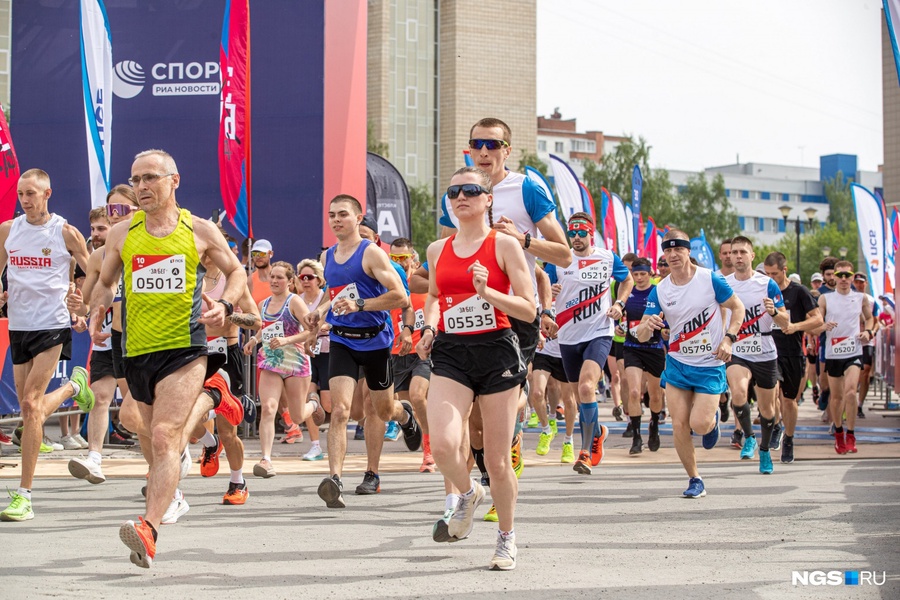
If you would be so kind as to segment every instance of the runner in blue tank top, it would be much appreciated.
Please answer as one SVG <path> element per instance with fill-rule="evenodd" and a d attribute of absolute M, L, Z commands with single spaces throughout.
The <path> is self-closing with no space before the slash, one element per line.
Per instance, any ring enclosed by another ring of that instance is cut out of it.
<path fill-rule="evenodd" d="M 321 482 L 317 492 L 329 508 L 345 508 L 341 477 L 347 442 L 346 431 L 354 389 L 357 383 L 359 368 L 363 369 L 373 405 L 379 418 L 385 421 L 395 420 L 401 424 L 407 446 L 412 450 L 418 449 L 422 436 L 411 407 L 394 399 L 390 359 L 393 331 L 389 321 L 389 309 L 408 307 L 408 297 L 397 273 L 390 264 L 387 254 L 360 237 L 359 226 L 363 216 L 362 207 L 356 199 L 348 195 L 338 195 L 330 202 L 328 223 L 339 242 L 326 253 L 325 276 L 328 286 L 328 301 L 322 303 L 305 318 L 307 330 L 317 330 L 322 319 L 331 324 L 329 368 L 333 407 L 331 426 L 328 433 L 328 457 L 331 476 Z"/>

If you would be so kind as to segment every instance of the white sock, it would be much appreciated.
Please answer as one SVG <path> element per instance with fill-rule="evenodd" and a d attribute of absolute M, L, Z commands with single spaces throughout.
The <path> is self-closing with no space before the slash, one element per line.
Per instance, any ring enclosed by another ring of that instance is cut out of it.
<path fill-rule="evenodd" d="M 74 391 L 72 396 L 76 396 L 80 393 L 81 389 L 79 384 L 72 380 L 68 381 L 72 386 Z"/>
<path fill-rule="evenodd" d="M 546 426 L 544 426 L 541 428 L 543 433 L 548 435 L 552 433 L 552 431 L 550 426 L 549 424 Z"/>
<path fill-rule="evenodd" d="M 203 446 L 208 447 L 218 447 L 218 440 L 215 435 L 214 435 L 207 430 L 204 435 L 199 440 Z"/>
<path fill-rule="evenodd" d="M 472 486 L 470 490 L 461 495 L 467 499 L 469 499 L 473 497 L 475 492 L 475 482 L 476 481 L 472 480 Z"/>
<path fill-rule="evenodd" d="M 31 490 L 26 489 L 21 487 L 19 487 L 16 491 L 17 494 L 24 497 L 25 498 L 31 500 Z"/>
<path fill-rule="evenodd" d="M 566 435 L 564 439 L 564 443 L 572 444 L 574 436 L 572 435 Z"/>
<path fill-rule="evenodd" d="M 245 483 L 241 469 L 236 470 L 232 470 L 231 474 L 230 483 L 241 484 Z"/>
<path fill-rule="evenodd" d="M 505 538 L 509 538 L 514 536 L 515 532 L 514 530 L 510 530 L 509 532 L 505 532 L 501 530 L 498 530 L 498 534 L 502 537 Z"/>
<path fill-rule="evenodd" d="M 178 500 L 179 500 L 184 498 L 182 490 L 180 488 L 176 488 L 173 499 Z"/>
<path fill-rule="evenodd" d="M 263 456 L 261 460 L 261 461 L 270 462 L 271 462 L 271 460 L 270 456 Z"/>
<path fill-rule="evenodd" d="M 315 448 L 316 449 L 320 449 L 320 442 L 318 441 L 312 441 L 310 450 L 311 449 Z"/>
<path fill-rule="evenodd" d="M 459 495 L 451 493 L 446 496 L 445 505 L 445 509 L 451 509 L 455 508 L 458 503 Z"/>
<path fill-rule="evenodd" d="M 89 451 L 88 456 L 88 460 L 98 465 L 102 464 L 102 457 L 101 453 L 94 451 Z"/>

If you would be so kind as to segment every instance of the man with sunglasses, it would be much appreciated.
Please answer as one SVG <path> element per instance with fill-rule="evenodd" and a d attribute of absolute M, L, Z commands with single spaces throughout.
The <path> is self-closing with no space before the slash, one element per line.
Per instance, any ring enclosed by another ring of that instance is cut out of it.
<path fill-rule="evenodd" d="M 267 239 L 258 239 L 253 243 L 250 254 L 250 259 L 253 269 L 250 277 L 250 281 L 249 285 L 254 301 L 258 304 L 270 296 L 271 292 L 269 285 L 269 276 L 272 269 L 271 264 L 271 260 L 274 254 L 272 245 Z"/>
<path fill-rule="evenodd" d="M 70 281 L 71 258 L 85 271 L 89 257 L 85 241 L 80 232 L 58 215 L 49 212 L 48 203 L 52 193 L 49 175 L 41 169 L 29 169 L 21 175 L 17 184 L 18 200 L 24 214 L 0 224 L 0 269 L 7 268 L 8 291 L 0 288 L 0 305 L 8 303 L 9 337 L 14 379 L 23 422 L 23 431 L 21 435 L 22 469 L 19 487 L 10 493 L 11 503 L 0 515 L 2 521 L 23 521 L 33 519 L 31 491 L 39 450 L 42 442 L 44 421 L 67 399 L 74 398 L 81 410 L 90 412 L 95 399 L 88 385 L 85 368 L 75 367 L 69 382 L 49 394 L 45 393 L 60 360 L 71 359 L 71 318 L 64 299 L 74 286 Z"/>
<path fill-rule="evenodd" d="M 594 246 L 594 224 L 590 216 L 583 212 L 577 212 L 568 219 L 568 235 L 572 248 L 572 259 L 570 265 L 556 270 L 561 289 L 556 299 L 558 332 L 562 362 L 568 383 L 577 384 L 582 440 L 581 452 L 572 469 L 582 474 L 591 474 L 593 467 L 599 464 L 603 456 L 603 445 L 608 435 L 607 427 L 599 424 L 597 403 L 595 393 L 612 346 L 615 323 L 622 317 L 626 301 L 632 290 L 634 282 L 630 272 L 617 255 L 607 249 Z M 612 280 L 618 281 L 617 299 L 612 301 Z"/>
<path fill-rule="evenodd" d="M 657 284 L 664 279 L 668 277 L 670 273 L 670 269 L 667 261 L 664 257 L 660 257 L 657 262 L 657 267 L 658 279 L 656 282 Z"/>
<path fill-rule="evenodd" d="M 825 342 L 825 367 L 831 392 L 829 407 L 832 420 L 835 426 L 835 449 L 838 454 L 856 453 L 855 424 L 857 413 L 857 387 L 862 366 L 863 344 L 868 343 L 874 336 L 874 318 L 868 296 L 853 289 L 851 281 L 854 275 L 852 262 L 841 260 L 834 265 L 835 291 L 820 295 L 818 304 L 824 320 Z M 847 430 L 845 435 L 843 424 L 846 415 Z"/>

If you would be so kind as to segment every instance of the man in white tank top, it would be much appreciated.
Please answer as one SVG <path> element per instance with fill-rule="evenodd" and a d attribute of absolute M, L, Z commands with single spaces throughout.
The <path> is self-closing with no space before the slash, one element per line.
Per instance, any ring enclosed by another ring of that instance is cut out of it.
<path fill-rule="evenodd" d="M 66 399 L 74 397 L 80 408 L 87 413 L 92 408 L 94 400 L 84 367 L 75 367 L 69 383 L 45 396 L 45 392 L 60 359 L 71 359 L 71 319 L 64 300 L 70 288 L 70 262 L 73 255 L 81 269 L 86 270 L 89 257 L 84 239 L 80 232 L 61 217 L 48 212 L 48 201 L 52 193 L 49 176 L 41 169 L 31 169 L 21 175 L 17 187 L 18 199 L 24 214 L 0 225 L 0 265 L 8 268 L 9 290 L 0 294 L 0 304 L 9 303 L 9 332 L 15 382 L 24 426 L 22 437 L 22 473 L 19 488 L 13 493 L 10 505 L 0 513 L 0 521 L 22 521 L 32 519 L 31 488 L 41 441 L 43 423 Z"/>
<path fill-rule="evenodd" d="M 868 297 L 852 289 L 851 280 L 854 276 L 852 263 L 842 260 L 835 264 L 834 275 L 836 279 L 836 287 L 833 293 L 820 295 L 818 304 L 824 320 L 825 342 L 825 368 L 828 378 L 831 395 L 828 407 L 835 427 L 835 449 L 838 454 L 857 453 L 854 430 L 857 413 L 857 388 L 862 362 L 863 346 L 873 338 L 874 319 Z M 842 413 L 846 413 L 847 430 L 845 435 Z M 859 331 L 862 322 L 864 331 Z"/>

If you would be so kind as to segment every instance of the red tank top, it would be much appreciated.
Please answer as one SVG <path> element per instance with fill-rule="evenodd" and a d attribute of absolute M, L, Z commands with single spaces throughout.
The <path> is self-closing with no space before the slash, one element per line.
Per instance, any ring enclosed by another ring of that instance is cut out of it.
<path fill-rule="evenodd" d="M 492 229 L 479 249 L 469 257 L 461 258 L 456 255 L 452 245 L 456 235 L 451 236 L 445 244 L 439 257 L 435 274 L 441 318 L 438 325 L 439 331 L 454 334 L 480 334 L 510 328 L 510 323 L 506 314 L 492 306 L 475 292 L 471 274 L 467 269 L 477 260 L 489 270 L 488 287 L 505 294 L 509 293 L 510 286 L 509 279 L 497 262 L 495 245 L 496 231 Z"/>

